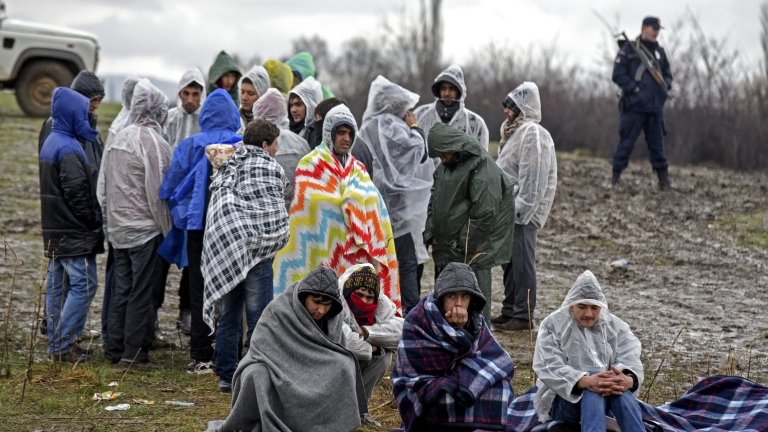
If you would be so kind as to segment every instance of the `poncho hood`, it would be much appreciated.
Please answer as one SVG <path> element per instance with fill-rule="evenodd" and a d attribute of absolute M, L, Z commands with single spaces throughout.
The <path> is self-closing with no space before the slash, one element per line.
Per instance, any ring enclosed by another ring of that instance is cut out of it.
<path fill-rule="evenodd" d="M 482 148 L 476 139 L 457 129 L 448 125 L 441 123 L 435 123 L 429 132 L 428 141 L 428 151 L 430 157 L 435 158 L 448 153 L 458 153 L 463 151 L 478 156 L 482 154 Z"/>
<path fill-rule="evenodd" d="M 73 81 L 70 87 L 71 88 L 80 93 L 89 99 L 99 96 L 105 96 L 105 90 L 99 78 L 92 72 L 83 70 L 79 72 Z"/>
<path fill-rule="evenodd" d="M 379 75 L 372 83 L 369 91 L 367 107 L 363 115 L 362 120 L 364 122 L 370 117 L 384 113 L 391 114 L 401 119 L 403 118 L 407 111 L 413 109 L 419 100 L 419 95 L 391 82 L 383 76 Z"/>
<path fill-rule="evenodd" d="M 293 86 L 293 74 L 291 68 L 285 64 L 275 59 L 269 59 L 262 65 L 267 70 L 270 80 L 270 86 L 279 90 L 282 95 L 287 99 L 288 94 Z"/>
<path fill-rule="evenodd" d="M 217 56 L 209 71 L 208 78 L 208 86 L 207 91 L 209 95 L 219 88 L 217 82 L 222 76 L 228 72 L 232 72 L 236 74 L 236 79 L 239 80 L 242 74 L 238 66 L 232 57 L 224 51 L 221 51 Z M 236 105 L 239 103 L 238 87 L 235 85 L 232 90 L 227 93 Z"/>
<path fill-rule="evenodd" d="M 262 66 L 257 65 L 250 69 L 238 82 L 238 89 L 240 89 L 244 79 L 248 79 L 252 84 L 258 93 L 259 97 L 263 97 L 270 87 L 270 79 L 267 70 Z"/>
<path fill-rule="evenodd" d="M 89 120 L 89 99 L 71 88 L 59 87 L 54 90 L 51 102 L 51 115 L 53 119 L 52 131 L 61 133 L 88 141 L 93 141 L 98 137 L 98 132 L 91 127 Z"/>
<path fill-rule="evenodd" d="M 358 133 L 357 125 L 354 117 L 348 107 L 342 104 L 331 109 L 327 114 L 323 122 L 323 129 L 322 133 L 323 141 L 329 149 L 333 149 L 334 143 L 332 137 L 338 127 L 342 125 L 348 126 L 352 128 L 354 140 L 350 149 L 349 155 L 351 156 L 351 150 L 357 141 Z"/>
<path fill-rule="evenodd" d="M 206 99 L 206 84 L 202 73 L 199 68 L 193 66 L 185 71 L 178 83 L 176 95 L 177 99 L 176 107 L 184 113 L 189 114 L 199 113 L 200 110 Z M 193 83 L 199 84 L 201 88 L 200 107 L 192 113 L 187 113 L 184 109 L 180 94 L 181 90 Z"/>
<path fill-rule="evenodd" d="M 208 132 L 220 130 L 225 130 L 234 133 L 240 128 L 240 117 L 237 106 L 235 105 L 230 96 L 224 89 L 216 89 L 210 94 L 201 108 L 199 122 L 201 128 L 201 132 Z"/>
<path fill-rule="evenodd" d="M 433 94 L 436 99 L 440 99 L 440 82 L 448 82 L 455 86 L 459 91 L 459 102 L 463 108 L 467 91 L 464 79 L 463 71 L 459 65 L 451 65 L 439 74 L 435 79 L 431 89 Z"/>
<path fill-rule="evenodd" d="M 288 100 L 290 101 L 290 96 L 294 94 L 300 98 L 306 107 L 306 113 L 304 121 L 305 127 L 310 127 L 316 122 L 315 113 L 316 106 L 323 100 L 323 95 L 320 83 L 312 77 L 308 77 L 290 91 Z"/>
<path fill-rule="evenodd" d="M 138 124 L 145 126 L 152 127 L 159 134 L 163 133 L 160 125 L 168 113 L 169 101 L 165 95 L 147 79 L 141 79 L 136 85 L 131 103 L 130 119 L 132 124 Z"/>
<path fill-rule="evenodd" d="M 521 110 L 523 114 L 525 121 L 532 121 L 538 123 L 540 122 L 542 118 L 540 97 L 539 90 L 536 84 L 532 82 L 525 82 L 508 94 Z"/>
<path fill-rule="evenodd" d="M 253 118 L 266 120 L 272 122 L 280 129 L 288 129 L 288 114 L 286 100 L 278 90 L 274 88 L 270 88 L 253 104 Z"/>
<path fill-rule="evenodd" d="M 314 78 L 316 74 L 316 70 L 313 57 L 309 52 L 300 52 L 284 63 L 291 68 L 292 72 L 295 72 L 299 74 L 299 79 L 303 81 L 310 77 Z"/>

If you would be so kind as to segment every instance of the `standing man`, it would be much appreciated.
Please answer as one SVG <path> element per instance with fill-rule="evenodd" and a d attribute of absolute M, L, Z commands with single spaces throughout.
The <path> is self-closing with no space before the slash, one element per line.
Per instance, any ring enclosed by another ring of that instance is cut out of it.
<path fill-rule="evenodd" d="M 288 100 L 289 104 L 289 126 L 290 130 L 303 138 L 308 142 L 314 142 L 315 132 L 315 108 L 323 99 L 322 91 L 320 83 L 310 76 L 290 91 Z"/>
<path fill-rule="evenodd" d="M 241 118 L 241 127 L 238 131 L 238 134 L 242 134 L 249 123 L 254 119 L 253 114 L 253 108 L 255 103 L 267 92 L 270 87 L 269 75 L 266 70 L 261 66 L 253 66 L 240 80 L 238 86 L 239 88 L 240 106 L 239 110 Z"/>
<path fill-rule="evenodd" d="M 101 209 L 97 200 L 88 158 L 80 141 L 95 142 L 99 133 L 89 124 L 89 99 L 70 88 L 56 88 L 53 93 L 51 104 L 52 127 L 40 150 L 39 163 L 42 230 L 45 256 L 49 259 L 48 268 L 46 297 L 48 352 L 52 360 L 74 362 L 89 359 L 85 352 L 76 346 L 76 340 L 82 334 L 89 307 L 97 291 L 96 254 L 104 253 Z M 68 292 L 64 292 L 66 284 L 70 286 Z"/>
<path fill-rule="evenodd" d="M 399 269 L 400 283 L 404 312 L 416 306 L 420 299 L 419 255 L 427 254 L 422 237 L 426 220 L 434 166 L 428 155 L 425 139 L 412 111 L 420 96 L 391 82 L 382 76 L 378 76 L 370 86 L 367 109 L 363 115 L 360 137 L 363 143 L 357 145 L 367 146 L 372 158 L 373 171 L 377 174 L 371 178 L 384 199 L 392 224 Z"/>
<path fill-rule="evenodd" d="M 465 102 L 467 90 L 462 69 L 457 65 L 451 65 L 436 77 L 431 89 L 436 101 L 430 104 L 421 106 L 414 111 L 418 123 L 423 130 L 427 132 L 427 139 L 432 126 L 437 123 L 443 123 L 453 127 L 467 134 L 477 140 L 481 147 L 487 151 L 489 142 L 489 133 L 485 122 L 481 116 L 465 108 Z"/>
<path fill-rule="evenodd" d="M 441 163 L 436 169 L 428 207 L 428 213 L 423 237 L 425 245 L 432 245 L 435 268 L 435 278 L 439 277 L 443 269 L 451 263 L 465 263 L 471 267 L 478 281 L 479 287 L 485 298 L 491 298 L 492 285 L 491 268 L 508 263 L 511 254 L 515 211 L 515 197 L 512 183 L 475 139 L 464 133 L 443 123 L 437 123 L 431 129 L 428 140 L 429 157 L 440 158 Z M 487 322 L 490 318 L 490 302 L 486 302 L 482 312 Z"/>
<path fill-rule="evenodd" d="M 518 330 L 528 330 L 532 324 L 536 302 L 536 275 L 535 258 L 537 231 L 543 227 L 547 219 L 554 199 L 557 179 L 557 164 L 553 140 L 548 131 L 539 124 L 542 118 L 539 91 L 535 83 L 525 82 L 509 93 L 503 103 L 507 118 L 502 125 L 498 159 L 496 163 L 515 186 L 515 225 L 512 252 L 510 262 L 504 268 L 505 297 L 500 315 L 491 320 L 495 329 L 511 331 Z"/>
<path fill-rule="evenodd" d="M 237 84 L 242 74 L 234 59 L 224 51 L 221 51 L 210 68 L 208 76 L 208 84 L 207 93 L 210 94 L 217 89 L 222 89 L 228 93 L 236 105 L 239 106 L 239 98 Z"/>
<path fill-rule="evenodd" d="M 635 143 L 641 131 L 644 131 L 651 164 L 658 177 L 659 188 L 665 190 L 673 187 L 668 177 L 668 164 L 664 150 L 665 127 L 663 109 L 673 79 L 668 59 L 664 50 L 657 42 L 658 35 L 661 28 L 660 21 L 657 17 L 646 17 L 642 24 L 641 35 L 634 41 L 619 41 L 620 50 L 615 61 L 612 80 L 622 89 L 620 128 L 620 139 L 613 157 L 613 174 L 610 187 L 619 187 L 621 172 L 627 167 Z"/>
<path fill-rule="evenodd" d="M 309 52 L 300 52 L 295 55 L 284 63 L 291 68 L 293 75 L 293 85 L 295 86 L 310 77 L 317 79 L 316 70 L 313 57 Z M 324 86 L 321 85 L 324 100 L 334 97 L 334 94 Z"/>

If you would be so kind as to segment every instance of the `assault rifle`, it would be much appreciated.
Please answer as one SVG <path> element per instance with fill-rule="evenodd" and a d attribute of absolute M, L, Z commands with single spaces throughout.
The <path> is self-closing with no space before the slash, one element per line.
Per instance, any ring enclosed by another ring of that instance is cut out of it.
<path fill-rule="evenodd" d="M 667 84 L 662 75 L 661 71 L 657 68 L 656 64 L 653 60 L 650 53 L 642 47 L 638 50 L 635 42 L 630 40 L 623 30 L 619 36 L 623 36 L 626 44 L 629 45 L 638 56 L 642 64 L 654 80 L 661 88 L 665 96 L 669 97 Z"/>

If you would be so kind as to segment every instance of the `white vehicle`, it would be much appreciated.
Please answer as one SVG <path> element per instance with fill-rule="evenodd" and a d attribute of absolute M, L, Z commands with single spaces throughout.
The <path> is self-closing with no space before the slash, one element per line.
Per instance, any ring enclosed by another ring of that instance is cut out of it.
<path fill-rule="evenodd" d="M 22 110 L 29 116 L 45 117 L 50 115 L 50 102 L 53 91 L 56 87 L 69 86 L 78 72 L 82 70 L 95 71 L 98 63 L 99 46 L 97 38 L 94 34 L 72 29 L 11 19 L 6 17 L 4 0 L 0 0 L 0 88 L 15 89 L 16 99 Z"/>

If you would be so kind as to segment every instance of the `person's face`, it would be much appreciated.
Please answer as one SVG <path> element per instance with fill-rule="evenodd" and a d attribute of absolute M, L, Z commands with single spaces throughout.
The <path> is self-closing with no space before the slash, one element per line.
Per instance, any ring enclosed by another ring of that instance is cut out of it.
<path fill-rule="evenodd" d="M 320 296 L 307 295 L 304 302 L 305 307 L 309 313 L 313 320 L 318 321 L 324 317 L 328 312 L 332 305 L 332 301 L 324 297 Z"/>
<path fill-rule="evenodd" d="M 354 291 L 353 295 L 355 295 L 362 300 L 365 304 L 371 304 L 375 303 L 376 299 L 375 294 L 367 288 L 359 288 Z"/>
<path fill-rule="evenodd" d="M 451 160 L 453 158 L 454 154 L 455 153 L 447 153 L 439 156 L 441 163 L 445 164 Z"/>
<path fill-rule="evenodd" d="M 601 307 L 596 305 L 586 304 L 577 304 L 570 307 L 570 310 L 573 314 L 578 323 L 584 328 L 588 328 L 595 324 L 600 314 Z"/>
<path fill-rule="evenodd" d="M 289 103 L 289 107 L 290 113 L 295 123 L 298 123 L 304 121 L 306 114 L 306 107 L 303 101 L 299 97 L 295 96 L 291 96 Z"/>
<path fill-rule="evenodd" d="M 344 125 L 342 125 L 336 128 L 334 140 L 334 148 L 337 153 L 341 155 L 346 155 L 350 151 L 353 141 L 353 133 L 351 127 Z"/>
<path fill-rule="evenodd" d="M 251 111 L 254 103 L 259 99 L 259 95 L 255 88 L 252 84 L 242 83 L 240 90 L 240 97 L 241 107 L 246 111 Z"/>
<path fill-rule="evenodd" d="M 277 137 L 271 144 L 264 141 L 262 144 L 263 149 L 267 152 L 272 156 L 275 156 L 278 150 L 278 142 Z"/>
<path fill-rule="evenodd" d="M 661 30 L 652 26 L 643 26 L 641 32 L 641 39 L 652 42 L 656 42 L 660 31 Z"/>
<path fill-rule="evenodd" d="M 94 114 L 103 99 L 103 96 L 96 96 L 92 98 L 91 98 L 89 102 L 89 112 L 90 114 Z"/>
<path fill-rule="evenodd" d="M 455 307 L 461 308 L 466 310 L 469 306 L 471 298 L 471 293 L 464 291 L 459 292 L 455 292 L 446 294 L 442 297 L 443 307 L 444 311 L 451 311 Z"/>
<path fill-rule="evenodd" d="M 191 86 L 186 86 L 180 90 L 179 94 L 184 110 L 188 113 L 192 113 L 200 107 L 200 103 L 202 91 L 199 88 Z"/>
<path fill-rule="evenodd" d="M 221 78 L 221 82 L 222 88 L 228 92 L 232 91 L 236 84 L 237 80 L 237 75 L 233 72 L 226 72 Z"/>
<path fill-rule="evenodd" d="M 514 111 L 513 111 L 506 107 L 504 107 L 504 112 L 506 116 L 509 121 L 510 122 L 514 121 L 516 116 Z"/>
<path fill-rule="evenodd" d="M 440 98 L 446 106 L 452 106 L 453 104 L 458 98 L 459 91 L 455 86 L 450 83 L 446 82 L 441 82 L 440 87 Z"/>

